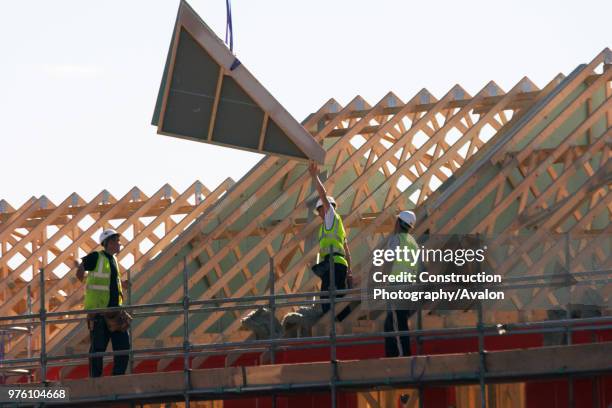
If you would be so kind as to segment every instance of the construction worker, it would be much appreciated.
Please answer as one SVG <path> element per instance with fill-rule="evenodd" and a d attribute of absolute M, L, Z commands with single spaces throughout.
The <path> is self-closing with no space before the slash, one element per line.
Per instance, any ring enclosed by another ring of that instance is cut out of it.
<path fill-rule="evenodd" d="M 321 262 L 329 263 L 329 257 L 333 256 L 335 283 L 336 290 L 347 289 L 347 284 L 352 287 L 351 259 L 349 250 L 346 239 L 346 234 L 341 217 L 335 210 L 336 204 L 334 199 L 327 195 L 325 188 L 320 180 L 318 176 L 318 167 L 316 163 L 311 161 L 308 168 L 319 197 L 315 207 L 315 211 L 323 221 L 318 234 L 320 250 L 319 251 L 319 257 Z M 321 291 L 329 291 L 331 271 L 329 270 L 321 276 Z M 343 320 L 350 312 L 350 307 L 346 306 L 338 315 L 338 320 Z M 322 304 L 322 310 L 325 314 L 330 308 L 330 304 Z M 333 254 L 330 254 L 330 247 L 333 247 Z M 322 299 L 329 298 L 325 294 Z M 344 295 L 338 295 L 339 298 Z"/>
<path fill-rule="evenodd" d="M 97 309 L 120 306 L 123 302 L 123 295 L 122 286 L 128 285 L 127 281 L 121 282 L 121 273 L 115 255 L 119 252 L 121 245 L 121 235 L 113 229 L 104 229 L 100 236 L 99 241 L 104 250 L 89 253 L 83 258 L 77 270 L 77 278 L 82 282 L 86 271 L 88 270 L 84 302 L 84 310 Z M 88 326 L 90 333 L 90 353 L 106 351 L 110 339 L 112 343 L 113 351 L 126 350 L 130 349 L 130 338 L 125 328 L 114 331 L 109 316 L 116 317 L 120 314 L 111 312 L 106 314 L 99 313 L 88 315 Z M 121 375 L 125 373 L 129 359 L 129 355 L 115 355 L 114 360 L 112 375 Z M 89 368 L 91 377 L 101 377 L 103 370 L 103 357 L 89 357 Z"/>
<path fill-rule="evenodd" d="M 419 249 L 416 241 L 410 233 L 416 222 L 416 217 L 413 211 L 401 211 L 397 217 L 394 229 L 394 233 L 390 236 L 387 248 L 393 250 L 399 247 L 402 251 L 407 247 L 409 251 Z M 384 332 L 404 331 L 408 331 L 408 320 L 415 311 L 399 306 L 390 305 L 385 321 L 384 326 Z M 385 337 L 385 357 L 410 356 L 410 347 L 409 336 L 403 335 L 404 336 Z M 412 273 L 415 278 L 418 270 L 417 263 L 412 260 L 403 259 L 400 261 L 396 259 L 394 262 L 385 264 L 385 274 L 399 275 L 403 272 Z"/>

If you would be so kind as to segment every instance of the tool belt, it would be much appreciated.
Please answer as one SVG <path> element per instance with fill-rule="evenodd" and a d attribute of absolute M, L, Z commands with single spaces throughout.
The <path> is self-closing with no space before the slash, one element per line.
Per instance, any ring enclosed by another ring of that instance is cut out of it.
<path fill-rule="evenodd" d="M 311 269 L 315 275 L 321 278 L 326 275 L 330 273 L 330 261 L 329 263 L 330 254 L 326 254 L 323 261 L 320 262 L 312 267 Z M 336 256 L 340 256 L 345 257 L 345 254 L 337 252 L 335 252 L 330 255 Z"/>
<path fill-rule="evenodd" d="M 123 332 L 127 331 L 130 326 L 132 320 L 132 316 L 127 312 L 122 310 L 120 311 L 104 313 L 104 318 L 106 322 L 107 327 L 111 333 L 118 331 Z"/>
<path fill-rule="evenodd" d="M 119 311 L 108 312 L 99 314 L 88 314 L 87 324 L 90 331 L 93 330 L 96 318 L 101 317 L 103 318 L 108 329 L 111 333 L 116 332 L 124 332 L 128 330 L 133 319 L 131 315 L 126 311 L 123 310 Z"/>

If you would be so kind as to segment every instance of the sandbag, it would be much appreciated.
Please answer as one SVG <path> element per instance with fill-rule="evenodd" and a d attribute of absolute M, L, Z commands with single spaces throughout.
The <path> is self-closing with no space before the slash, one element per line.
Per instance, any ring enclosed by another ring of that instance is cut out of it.
<path fill-rule="evenodd" d="M 270 310 L 267 308 L 258 308 L 245 316 L 241 321 L 242 329 L 251 330 L 255 335 L 257 339 L 266 339 L 270 338 Z M 274 329 L 277 336 L 281 335 L 282 328 L 277 318 L 274 316 Z"/>

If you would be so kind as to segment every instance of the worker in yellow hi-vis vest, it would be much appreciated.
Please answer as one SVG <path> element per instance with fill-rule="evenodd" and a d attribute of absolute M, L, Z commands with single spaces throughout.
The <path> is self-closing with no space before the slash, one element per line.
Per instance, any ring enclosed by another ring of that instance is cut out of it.
<path fill-rule="evenodd" d="M 82 282 L 87 272 L 84 306 L 86 310 L 120 306 L 123 302 L 123 296 L 122 285 L 128 285 L 127 281 L 121 282 L 121 272 L 115 256 L 119 251 L 121 246 L 121 235 L 113 229 L 106 229 L 101 233 L 99 241 L 104 250 L 92 252 L 84 257 L 77 270 L 77 278 Z M 117 311 L 108 313 L 96 313 L 88 316 L 88 326 L 90 333 L 90 352 L 105 352 L 110 339 L 114 351 L 130 349 L 130 339 L 125 327 L 115 327 L 115 323 L 120 315 Z M 112 375 L 120 375 L 125 373 L 129 359 L 128 355 L 115 355 L 114 360 Z M 89 357 L 89 368 L 91 377 L 101 377 L 103 370 L 103 357 Z"/>
<path fill-rule="evenodd" d="M 397 217 L 394 230 L 394 234 L 389 237 L 387 248 L 395 251 L 398 246 L 403 253 L 405 247 L 410 251 L 416 251 L 419 245 L 410 233 L 416 222 L 416 217 L 413 211 L 401 211 Z M 387 314 L 384 325 L 385 332 L 404 331 L 409 331 L 408 320 L 415 311 L 404 307 L 391 306 Z M 408 356 L 411 354 L 410 349 L 409 335 L 401 335 L 403 336 L 385 337 L 385 353 L 386 357 Z M 391 275 L 400 275 L 406 272 L 411 274 L 416 278 L 418 271 L 418 264 L 415 260 L 402 258 L 401 260 L 396 260 L 388 266 L 386 272 Z"/>
<path fill-rule="evenodd" d="M 310 162 L 309 171 L 312 177 L 314 187 L 316 188 L 319 198 L 315 206 L 315 211 L 323 221 L 318 233 L 320 266 L 327 267 L 330 256 L 333 256 L 335 283 L 335 289 L 340 290 L 352 286 L 351 259 L 346 237 L 346 233 L 341 217 L 335 210 L 336 205 L 335 201 L 332 197 L 327 195 L 325 188 L 320 180 L 318 176 L 318 165 L 314 162 Z M 328 268 L 323 268 L 320 277 L 322 281 L 321 286 L 321 291 L 329 291 L 331 272 Z M 350 312 L 350 307 L 346 306 L 338 315 L 338 320 L 343 320 Z M 322 310 L 325 314 L 330 308 L 330 304 L 322 304 Z M 321 297 L 323 299 L 329 298 L 326 295 Z M 337 295 L 338 298 L 344 295 Z M 330 248 L 334 252 L 330 253 Z"/>

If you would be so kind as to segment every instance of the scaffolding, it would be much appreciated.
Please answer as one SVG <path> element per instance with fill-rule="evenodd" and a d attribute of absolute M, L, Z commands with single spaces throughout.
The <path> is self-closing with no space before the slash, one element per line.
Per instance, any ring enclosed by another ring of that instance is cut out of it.
<path fill-rule="evenodd" d="M 38 357 L 4 360 L 0 362 L 0 372 L 21 376 L 24 370 L 38 371 L 37 383 L 51 386 L 60 384 L 72 390 L 71 398 L 60 405 L 86 406 L 91 403 L 115 402 L 172 401 L 180 397 L 188 408 L 191 400 L 226 398 L 230 396 L 288 393 L 309 390 L 330 390 L 332 407 L 336 407 L 338 389 L 360 390 L 384 386 L 388 387 L 409 386 L 421 391 L 424 385 L 433 384 L 479 383 L 482 407 L 486 406 L 486 384 L 498 381 L 512 381 L 546 377 L 567 377 L 612 373 L 611 342 L 571 346 L 571 333 L 579 331 L 612 331 L 612 316 L 507 324 L 485 324 L 482 303 L 477 304 L 478 323 L 473 328 L 426 330 L 419 327 L 409 331 L 336 334 L 337 304 L 362 300 L 362 289 L 337 290 L 334 285 L 334 263 L 330 262 L 332 281 L 329 292 L 278 294 L 274 288 L 274 261 L 270 259 L 270 293 L 266 295 L 237 298 L 198 300 L 191 299 L 188 285 L 189 275 L 187 267 L 183 268 L 183 302 L 132 305 L 98 310 L 79 310 L 50 313 L 46 311 L 44 295 L 40 298 L 39 312 L 16 316 L 0 317 L 1 327 L 35 323 L 40 326 L 41 349 Z M 161 347 L 120 351 L 52 356 L 46 352 L 46 325 L 82 321 L 85 314 L 129 309 L 136 319 L 152 316 L 175 315 L 183 320 L 183 347 Z M 327 315 L 331 328 L 329 335 L 300 338 L 279 338 L 272 323 L 269 339 L 229 343 L 197 344 L 190 340 L 190 314 L 217 312 L 224 310 L 243 310 L 269 306 L 274 317 L 276 308 L 308 304 L 313 301 L 294 300 L 314 296 L 330 296 L 313 302 L 330 304 L 330 311 Z M 91 380 L 47 381 L 47 371 L 49 367 L 82 363 L 91 356 L 107 357 L 129 354 L 131 361 L 156 357 L 181 358 L 183 362 L 182 388 L 176 389 L 177 373 L 159 373 L 155 378 L 157 391 L 141 392 L 143 384 L 151 385 L 153 376 L 132 374 L 124 378 L 104 379 L 105 383 L 92 384 Z M 387 359 L 341 362 L 336 357 L 336 348 L 362 344 L 376 344 L 381 338 L 409 335 L 415 339 L 418 356 Z M 484 337 L 523 334 L 528 333 L 567 333 L 566 346 L 489 352 L 484 347 Z M 190 366 L 193 357 L 246 352 L 269 352 L 269 364 L 258 371 L 257 367 L 195 370 Z M 418 344 L 429 339 L 454 339 L 468 337 L 479 338 L 476 354 L 425 356 L 420 354 Z M 274 352 L 305 348 L 328 348 L 330 355 L 329 362 L 304 365 L 275 365 Z M 502 289 L 509 290 L 549 285 L 530 281 L 541 280 L 542 276 L 527 276 L 506 285 Z M 600 270 L 585 274 L 609 282 L 612 270 Z M 39 273 L 41 289 L 45 287 L 45 274 L 42 268 Z M 212 374 L 215 380 L 208 379 Z"/>

